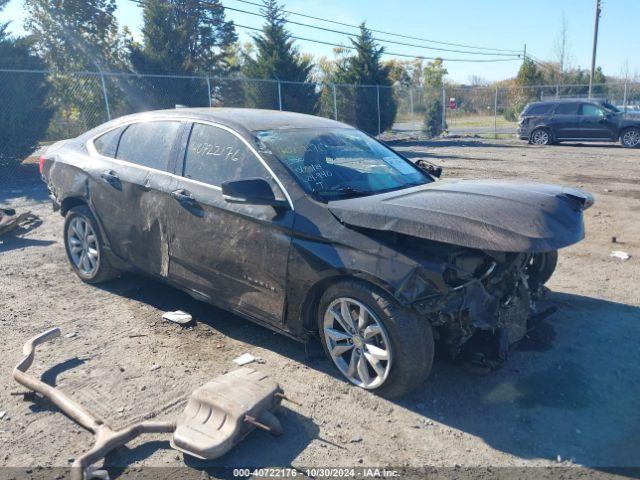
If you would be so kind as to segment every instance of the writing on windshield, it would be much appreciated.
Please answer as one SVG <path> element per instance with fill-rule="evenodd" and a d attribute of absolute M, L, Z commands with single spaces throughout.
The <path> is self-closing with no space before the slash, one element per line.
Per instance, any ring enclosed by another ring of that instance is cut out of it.
<path fill-rule="evenodd" d="M 348 196 L 363 196 L 428 183 L 431 179 L 411 163 L 380 143 L 356 129 L 343 128 L 283 129 L 256 132 L 259 141 L 285 164 L 306 191 L 326 200 Z"/>

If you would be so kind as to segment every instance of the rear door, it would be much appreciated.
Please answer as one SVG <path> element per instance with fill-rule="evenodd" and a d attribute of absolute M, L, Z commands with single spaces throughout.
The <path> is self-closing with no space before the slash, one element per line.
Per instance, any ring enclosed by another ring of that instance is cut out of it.
<path fill-rule="evenodd" d="M 175 196 L 171 210 L 170 237 L 170 262 L 169 273 L 172 280 L 198 292 L 211 301 L 221 306 L 234 309 L 269 323 L 281 323 L 286 289 L 287 262 L 294 211 L 267 206 L 232 204 L 224 200 L 220 185 L 225 181 L 252 178 L 263 178 L 269 182 L 277 198 L 285 199 L 283 192 L 272 174 L 258 157 L 256 152 L 237 134 L 227 127 L 195 122 L 191 128 L 185 146 L 181 185 Z"/>
<path fill-rule="evenodd" d="M 175 162 L 177 145 L 184 122 L 167 120 L 134 123 L 123 127 L 115 149 L 110 145 L 109 153 L 115 153 L 115 158 L 98 173 L 97 185 L 92 194 L 92 200 L 103 223 L 112 251 L 134 266 L 148 273 L 168 276 L 168 260 L 165 210 L 172 190 L 176 187 L 177 179 L 169 173 Z M 93 145 L 97 147 L 100 139 L 96 139 Z"/>
<path fill-rule="evenodd" d="M 577 102 L 569 102 L 565 103 L 558 103 L 550 120 L 550 125 L 556 139 L 576 139 L 581 138 L 579 108 L 580 104 Z"/>
<path fill-rule="evenodd" d="M 591 103 L 582 103 L 580 109 L 581 125 L 581 137 L 591 139 L 605 139 L 609 140 L 615 137 L 616 126 L 606 114 L 605 110 L 599 106 Z"/>

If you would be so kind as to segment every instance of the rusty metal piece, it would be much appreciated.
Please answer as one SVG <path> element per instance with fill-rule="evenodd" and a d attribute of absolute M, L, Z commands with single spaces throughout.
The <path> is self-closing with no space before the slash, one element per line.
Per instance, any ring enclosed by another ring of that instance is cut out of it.
<path fill-rule="evenodd" d="M 294 404 L 294 405 L 302 407 L 302 404 L 286 396 L 282 393 L 276 393 L 275 395 L 283 400 L 287 401 Z"/>
<path fill-rule="evenodd" d="M 13 376 L 18 383 L 47 398 L 77 423 L 93 433 L 95 437 L 94 446 L 75 460 L 71 468 L 71 480 L 95 478 L 109 479 L 106 470 L 95 468 L 93 464 L 104 458 L 110 451 L 145 433 L 175 433 L 171 443 L 174 448 L 196 457 L 210 459 L 216 458 L 230 449 L 256 427 L 263 428 L 275 435 L 283 432 L 280 423 L 271 411 L 278 407 L 283 392 L 277 383 L 261 373 L 248 368 L 239 369 L 217 378 L 194 391 L 179 421 L 143 421 L 119 430 L 113 430 L 101 420 L 61 391 L 26 373 L 33 362 L 36 346 L 60 336 L 60 328 L 54 327 L 28 340 L 23 347 L 24 356 L 14 369 Z M 213 419 L 223 420 L 221 424 L 216 424 Z M 205 418 L 200 414 L 208 412 Z"/>
<path fill-rule="evenodd" d="M 18 215 L 13 209 L 6 209 L 0 208 L 0 235 L 2 235 L 21 226 L 24 226 L 40 220 L 38 216 L 34 215 L 30 212 L 23 213 Z"/>

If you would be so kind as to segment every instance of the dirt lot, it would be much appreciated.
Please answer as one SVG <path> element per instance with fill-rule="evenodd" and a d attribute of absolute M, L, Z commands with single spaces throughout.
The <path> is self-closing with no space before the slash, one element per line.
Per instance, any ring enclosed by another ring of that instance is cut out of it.
<path fill-rule="evenodd" d="M 161 419 L 174 417 L 181 409 L 186 395 L 212 377 L 235 367 L 231 360 L 246 351 L 265 359 L 258 367 L 273 375 L 301 406 L 290 404 L 279 414 L 286 434 L 276 439 L 257 431 L 224 458 L 204 464 L 176 453 L 162 437 L 146 436 L 107 458 L 112 475 L 142 466 L 180 467 L 186 464 L 198 470 L 204 466 L 555 466 L 584 465 L 603 471 L 605 467 L 640 466 L 640 193 L 640 150 L 626 150 L 614 145 L 533 147 L 519 141 L 453 140 L 402 143 L 397 147 L 412 157 L 428 156 L 444 167 L 444 178 L 496 178 L 552 182 L 583 188 L 595 195 L 596 205 L 586 212 L 586 241 L 561 251 L 559 266 L 549 285 L 551 299 L 560 309 L 521 345 L 503 369 L 482 377 L 440 359 L 425 386 L 399 401 L 388 401 L 348 385 L 336 376 L 317 343 L 305 346 L 197 301 L 161 283 L 131 275 L 99 287 L 85 285 L 71 273 L 61 240 L 62 216 L 52 213 L 43 188 L 33 171 L 12 184 L 0 178 L 0 205 L 26 205 L 43 218 L 40 227 L 4 236 L 0 245 L 0 327 L 4 338 L 0 371 L 0 409 L 7 412 L 0 422 L 0 467 L 63 466 L 89 446 L 93 437 L 50 406 L 24 401 L 10 375 L 26 339 L 55 324 L 73 338 L 63 337 L 40 349 L 33 370 L 73 395 L 114 426 L 123 426 L 152 410 Z M 198 323 L 189 330 L 161 321 L 162 312 L 179 308 L 192 313 Z M 623 261 L 608 256 L 613 249 L 631 253 L 632 259 Z"/>

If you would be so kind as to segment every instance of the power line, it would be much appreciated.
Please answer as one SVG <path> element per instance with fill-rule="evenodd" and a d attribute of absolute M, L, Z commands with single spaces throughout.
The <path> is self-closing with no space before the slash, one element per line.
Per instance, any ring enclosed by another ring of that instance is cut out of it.
<path fill-rule="evenodd" d="M 496 62 L 501 62 L 518 60 L 518 57 L 511 58 L 489 59 L 478 59 L 452 58 L 434 57 L 418 55 L 390 52 L 384 51 L 384 55 L 410 58 L 414 58 L 426 60 L 434 60 L 441 59 L 442 61 L 457 62 L 489 63 Z M 298 40 L 352 50 L 356 50 L 356 47 L 321 40 L 298 36 L 290 35 L 290 38 Z M 261 28 L 252 27 L 232 22 L 237 27 L 258 32 L 262 32 Z M 147 4 L 145 0 L 131 0 L 132 2 L 143 6 Z M 202 6 L 213 6 L 210 2 L 197 2 Z"/>
<path fill-rule="evenodd" d="M 430 57 L 426 56 L 400 53 L 384 51 L 383 54 L 391 56 L 395 56 L 428 60 L 434 60 L 441 59 L 442 61 L 457 62 L 475 62 L 480 63 L 501 62 L 519 60 L 519 58 L 481 59 L 449 58 L 437 57 Z M 353 46 L 343 45 L 325 41 L 292 35 L 290 37 L 301 41 L 305 41 L 332 46 L 342 48 L 353 50 L 357 48 Z M 261 32 L 263 29 L 242 25 L 234 22 L 235 26 L 246 29 Z"/>
<path fill-rule="evenodd" d="M 368 28 L 370 31 L 387 35 L 432 43 L 467 48 L 482 50 L 488 50 L 500 52 L 520 53 L 521 51 L 517 50 L 497 48 L 483 47 L 466 44 L 439 41 L 430 39 L 410 36 L 392 32 Z M 311 19 L 348 27 L 359 29 L 359 26 L 319 17 L 287 10 L 281 10 L 285 13 Z M 258 3 L 247 0 L 234 0 L 242 3 L 249 4 L 254 6 L 263 7 L 263 5 Z"/>
<path fill-rule="evenodd" d="M 516 55 L 512 53 L 475 52 L 467 50 L 460 50 L 437 47 L 433 47 L 425 45 L 420 45 L 392 40 L 378 38 L 374 38 L 374 40 L 383 43 L 387 43 L 419 48 L 425 49 L 467 54 L 476 55 L 514 57 Z M 286 19 L 287 23 L 334 33 L 337 33 L 342 35 L 353 36 L 354 33 L 347 32 L 314 25 L 307 24 Z M 225 9 L 238 12 L 261 17 L 266 19 L 266 15 L 259 13 L 249 11 L 227 6 L 224 6 Z M 205 5 L 212 5 L 208 2 L 201 2 Z"/>

